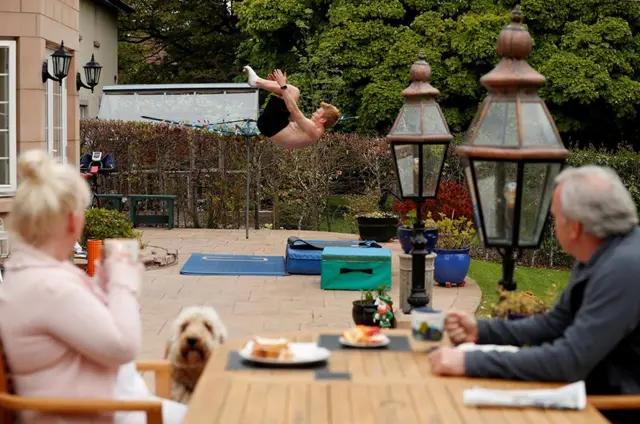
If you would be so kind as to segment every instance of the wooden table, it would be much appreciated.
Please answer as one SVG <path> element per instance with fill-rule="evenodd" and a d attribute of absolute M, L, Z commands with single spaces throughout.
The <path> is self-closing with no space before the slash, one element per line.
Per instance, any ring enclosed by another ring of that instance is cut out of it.
<path fill-rule="evenodd" d="M 431 374 L 425 352 L 434 345 L 413 342 L 409 330 L 388 330 L 389 335 L 407 335 L 412 346 L 413 352 L 368 351 L 352 349 L 333 351 L 329 361 L 329 372 L 348 372 L 352 377 L 348 380 L 317 380 L 314 370 L 282 370 L 264 369 L 229 371 L 225 370 L 229 353 L 243 347 L 247 340 L 232 341 L 216 351 L 209 361 L 192 397 L 184 424 L 284 423 L 297 424 L 309 423 L 326 424 L 374 423 L 378 424 L 417 423 L 450 424 L 477 423 L 568 424 L 576 422 L 594 424 L 604 424 L 609 422 L 596 410 L 589 405 L 585 411 L 568 411 L 529 409 L 479 408 L 464 406 L 462 398 L 463 391 L 474 386 L 524 389 L 558 387 L 558 384 L 517 382 L 509 381 L 435 377 Z M 320 334 L 341 334 L 338 330 L 324 330 L 272 335 L 285 337 L 292 341 L 315 341 Z"/>

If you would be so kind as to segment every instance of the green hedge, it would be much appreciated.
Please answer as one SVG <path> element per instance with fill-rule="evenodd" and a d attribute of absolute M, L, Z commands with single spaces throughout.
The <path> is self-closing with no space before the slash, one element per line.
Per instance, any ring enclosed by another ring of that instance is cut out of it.
<path fill-rule="evenodd" d="M 244 225 L 246 151 L 244 137 L 226 136 L 164 125 L 116 121 L 82 120 L 80 125 L 84 151 L 99 150 L 114 154 L 118 172 L 101 181 L 101 191 L 128 194 L 174 194 L 178 196 L 176 204 L 176 225 L 184 227 L 239 228 Z M 251 182 L 251 218 L 258 210 L 273 210 L 273 228 L 343 231 L 354 231 L 344 219 L 346 195 L 389 189 L 398 193 L 390 149 L 385 139 L 351 134 L 329 133 L 311 148 L 294 150 L 283 148 L 256 138 L 252 145 Z M 592 164 L 612 167 L 620 176 L 640 209 L 640 154 L 627 146 L 621 146 L 614 151 L 571 148 L 569 166 Z M 549 226 L 540 249 L 523 253 L 522 263 L 527 265 L 570 266 L 574 260 L 561 251 Z M 462 141 L 457 136 L 446 157 L 445 179 L 464 180 L 454 146 Z M 472 254 L 479 258 L 500 259 L 494 250 L 475 249 Z"/>

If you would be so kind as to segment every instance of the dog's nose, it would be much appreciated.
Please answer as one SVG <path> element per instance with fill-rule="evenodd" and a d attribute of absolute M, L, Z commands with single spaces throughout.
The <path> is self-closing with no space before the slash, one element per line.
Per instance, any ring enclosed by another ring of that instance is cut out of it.
<path fill-rule="evenodd" d="M 194 337 L 188 337 L 186 340 L 188 344 L 188 345 L 192 347 L 196 345 L 198 341 L 198 339 Z"/>

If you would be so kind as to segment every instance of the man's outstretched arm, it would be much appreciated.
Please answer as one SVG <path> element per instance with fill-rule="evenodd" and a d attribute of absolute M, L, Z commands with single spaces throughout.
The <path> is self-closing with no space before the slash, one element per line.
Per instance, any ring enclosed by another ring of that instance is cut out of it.
<path fill-rule="evenodd" d="M 321 136 L 320 132 L 314 123 L 303 114 L 298 107 L 297 102 L 293 98 L 292 91 L 285 89 L 282 90 L 283 94 L 283 99 L 291 115 L 291 120 L 297 124 L 304 132 L 314 139 L 317 139 Z"/>
<path fill-rule="evenodd" d="M 287 89 L 282 90 L 282 97 L 291 115 L 291 120 L 297 124 L 301 129 L 313 139 L 317 139 L 322 135 L 314 123 L 303 114 L 300 110 L 295 99 L 292 91 Z M 286 85 L 286 75 L 279 70 L 275 70 L 274 75 L 277 82 L 282 86 Z"/>
<path fill-rule="evenodd" d="M 517 353 L 497 352 L 465 352 L 465 362 L 466 374 L 473 377 L 518 379 L 536 381 L 561 381 L 572 382 L 585 379 L 594 367 L 603 360 L 616 345 L 636 327 L 640 316 L 640 305 L 637 300 L 640 295 L 640 287 L 636 280 L 640 267 L 633 264 L 636 259 L 632 254 L 608 263 L 593 275 L 585 290 L 583 303 L 572 325 L 568 327 L 562 336 L 551 342 L 521 350 Z"/>

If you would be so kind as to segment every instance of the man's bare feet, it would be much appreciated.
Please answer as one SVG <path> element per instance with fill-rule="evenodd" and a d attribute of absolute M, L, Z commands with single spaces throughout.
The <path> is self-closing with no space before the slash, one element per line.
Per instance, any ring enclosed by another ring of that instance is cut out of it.
<path fill-rule="evenodd" d="M 255 72 L 250 66 L 247 65 L 243 67 L 243 71 L 244 71 L 248 78 L 248 84 L 255 89 L 258 78 L 259 78 Z"/>

